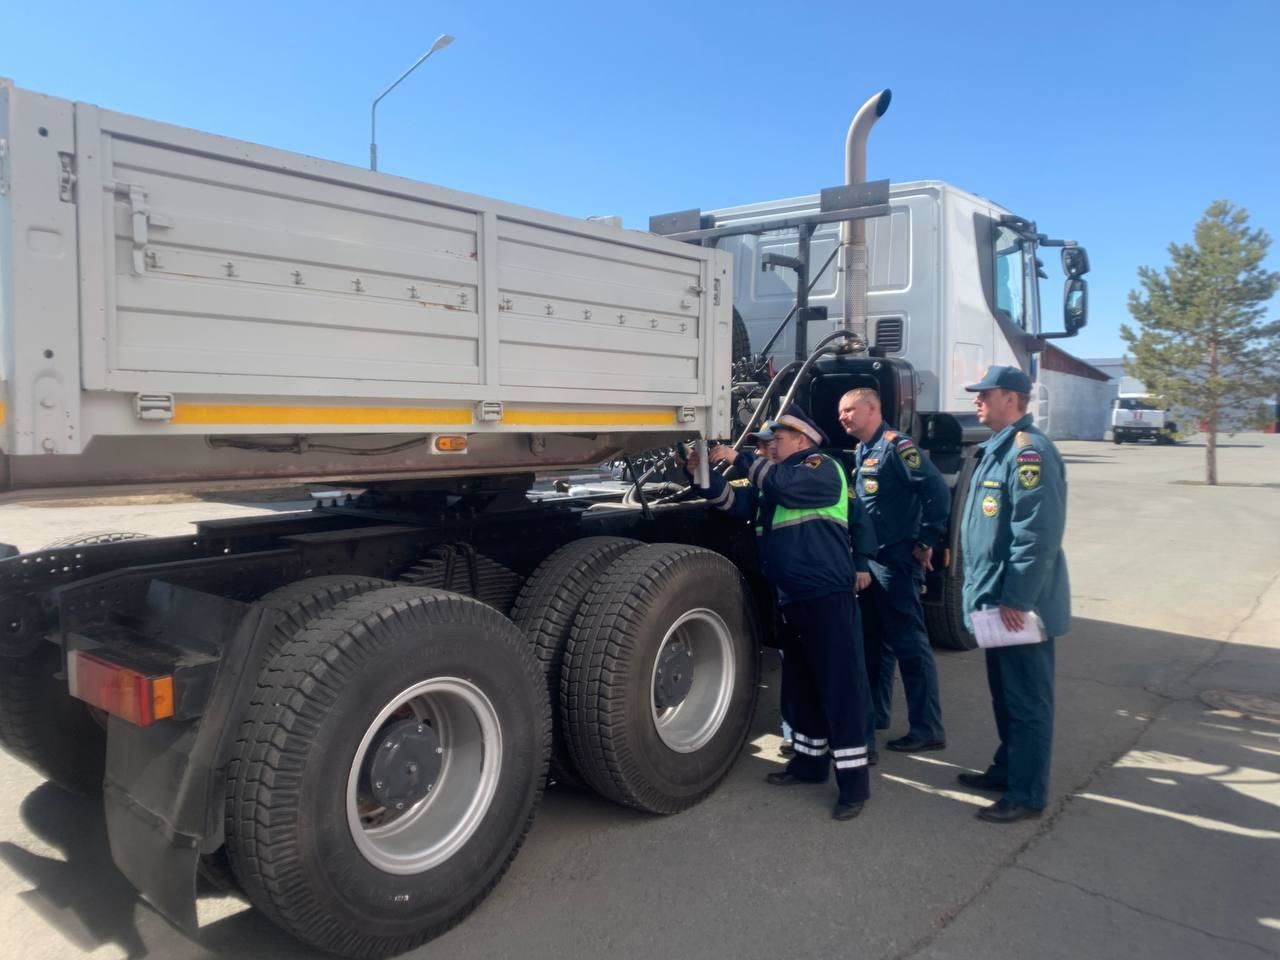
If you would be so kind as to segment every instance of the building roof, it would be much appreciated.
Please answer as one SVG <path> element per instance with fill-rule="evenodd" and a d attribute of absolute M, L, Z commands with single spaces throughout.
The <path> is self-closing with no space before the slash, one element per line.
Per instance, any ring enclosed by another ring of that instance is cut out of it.
<path fill-rule="evenodd" d="M 1109 375 L 1091 364 L 1072 355 L 1048 342 L 1040 355 L 1040 368 L 1080 377 L 1102 381 L 1108 381 L 1112 379 Z"/>

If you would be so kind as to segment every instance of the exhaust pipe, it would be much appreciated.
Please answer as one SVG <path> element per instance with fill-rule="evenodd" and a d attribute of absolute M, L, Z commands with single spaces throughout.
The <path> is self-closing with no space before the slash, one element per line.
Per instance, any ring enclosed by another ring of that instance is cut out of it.
<path fill-rule="evenodd" d="M 864 220 L 852 220 L 841 223 L 841 269 L 844 273 L 843 328 L 858 337 L 861 346 L 856 348 L 865 351 L 869 346 L 867 315 L 868 255 L 866 240 L 866 225 Z M 846 185 L 857 185 L 866 181 L 866 143 L 873 125 L 888 109 L 891 99 L 891 90 L 886 88 L 866 101 L 855 115 L 847 133 L 845 169 Z"/>

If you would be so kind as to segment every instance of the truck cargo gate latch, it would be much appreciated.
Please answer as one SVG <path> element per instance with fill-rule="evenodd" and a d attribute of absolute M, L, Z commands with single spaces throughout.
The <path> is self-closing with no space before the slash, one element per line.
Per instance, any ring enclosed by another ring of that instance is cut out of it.
<path fill-rule="evenodd" d="M 137 418 L 143 420 L 155 420 L 168 421 L 173 419 L 174 413 L 174 398 L 172 394 L 140 394 L 135 395 L 134 405 Z"/>

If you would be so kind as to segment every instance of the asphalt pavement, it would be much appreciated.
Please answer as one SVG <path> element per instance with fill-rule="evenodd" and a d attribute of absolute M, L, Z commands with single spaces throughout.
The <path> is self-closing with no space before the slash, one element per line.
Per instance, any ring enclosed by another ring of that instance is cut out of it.
<path fill-rule="evenodd" d="M 553 787 L 511 872 L 473 915 L 447 935 L 406 956 L 417 958 L 784 958 L 1188 958 L 1280 957 L 1280 550 L 1280 437 L 1242 434 L 1222 441 L 1219 488 L 1204 487 L 1201 444 L 1162 447 L 1071 442 L 1060 444 L 1069 466 L 1068 552 L 1076 622 L 1058 645 L 1057 726 L 1050 809 L 1043 820 L 1004 826 L 981 824 L 972 813 L 988 800 L 954 784 L 957 771 L 983 769 L 996 742 L 980 652 L 938 655 L 949 748 L 923 757 L 882 753 L 864 815 L 846 824 L 828 819 L 833 788 L 770 789 L 762 778 L 777 767 L 777 664 L 768 669 L 751 743 L 730 777 L 704 804 L 671 819 L 637 815 L 584 793 Z M 26 768 L 0 753 L 0 956 L 43 958 L 296 958 L 313 956 L 237 899 L 210 894 L 200 899 L 201 934 L 193 940 L 176 931 L 140 900 L 111 864 L 99 807 L 44 784 Z M 111 528 L 177 534 L 192 520 L 293 505 L 180 502 L 154 505 L 0 506 L 0 539 L 30 550 L 63 536 Z M 899 691 L 891 737 L 905 731 L 905 712 Z"/>

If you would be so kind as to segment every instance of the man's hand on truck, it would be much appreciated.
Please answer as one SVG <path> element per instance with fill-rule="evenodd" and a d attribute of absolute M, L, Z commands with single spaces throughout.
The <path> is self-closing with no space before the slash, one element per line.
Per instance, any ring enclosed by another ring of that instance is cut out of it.
<path fill-rule="evenodd" d="M 727 445 L 716 445 L 711 447 L 708 454 L 710 462 L 714 465 L 724 462 L 731 464 L 735 462 L 738 456 L 738 451 L 731 446 Z"/>

